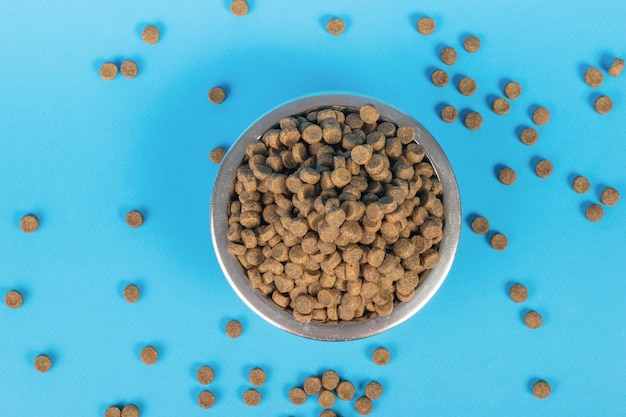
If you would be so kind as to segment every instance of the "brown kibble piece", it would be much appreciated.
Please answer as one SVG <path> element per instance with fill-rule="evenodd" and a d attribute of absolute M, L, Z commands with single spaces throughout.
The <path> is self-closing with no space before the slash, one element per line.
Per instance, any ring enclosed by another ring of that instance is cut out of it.
<path fill-rule="evenodd" d="M 365 395 L 371 400 L 377 400 L 382 395 L 383 391 L 382 385 L 376 381 L 372 381 L 366 386 L 365 391 Z"/>
<path fill-rule="evenodd" d="M 110 406 L 105 410 L 104 417 L 121 417 L 121 411 L 119 407 L 114 406 Z"/>
<path fill-rule="evenodd" d="M 135 78 L 138 74 L 138 67 L 136 63 L 134 61 L 130 60 L 126 60 L 121 64 L 120 69 L 121 72 L 123 76 L 129 79 L 131 79 Z"/>
<path fill-rule="evenodd" d="M 440 58 L 442 62 L 448 65 L 452 65 L 456 62 L 457 58 L 457 54 L 453 47 L 445 47 L 441 50 L 440 54 Z"/>
<path fill-rule="evenodd" d="M 551 386 L 545 381 L 542 380 L 538 381 L 533 385 L 532 390 L 534 396 L 539 399 L 546 399 L 551 393 Z"/>
<path fill-rule="evenodd" d="M 511 185 L 515 182 L 516 178 L 516 174 L 514 170 L 510 168 L 506 167 L 504 168 L 503 168 L 499 171 L 498 176 L 500 182 L 506 185 Z"/>
<path fill-rule="evenodd" d="M 139 417 L 140 413 L 139 409 L 136 405 L 130 404 L 123 407 L 121 414 L 122 417 Z"/>
<path fill-rule="evenodd" d="M 249 379 L 252 385 L 257 386 L 261 386 L 265 383 L 266 377 L 265 371 L 264 371 L 260 368 L 255 368 L 250 371 L 249 375 Z"/>
<path fill-rule="evenodd" d="M 117 76 L 118 72 L 118 68 L 115 64 L 108 62 L 103 64 L 102 65 L 99 71 L 100 75 L 104 80 L 109 81 L 113 79 Z"/>
<path fill-rule="evenodd" d="M 217 104 L 221 104 L 226 98 L 226 94 L 224 89 L 220 87 L 214 87 L 212 88 L 211 88 L 208 94 L 208 98 L 212 103 Z"/>
<path fill-rule="evenodd" d="M 359 114 L 361 118 L 364 122 L 368 124 L 372 124 L 377 122 L 380 116 L 379 112 L 374 106 L 368 105 L 363 105 L 359 110 Z"/>
<path fill-rule="evenodd" d="M 480 47 L 480 39 L 473 35 L 469 35 L 464 41 L 463 45 L 465 50 L 470 53 L 474 53 L 478 51 Z"/>
<path fill-rule="evenodd" d="M 609 74 L 614 77 L 618 77 L 624 68 L 624 60 L 617 58 L 615 58 L 611 66 L 608 71 Z"/>
<path fill-rule="evenodd" d="M 226 149 L 222 147 L 216 147 L 210 151 L 209 157 L 211 161 L 212 162 L 216 164 L 220 164 L 222 161 L 226 153 Z"/>
<path fill-rule="evenodd" d="M 134 303 L 138 301 L 140 297 L 140 292 L 139 288 L 135 285 L 134 284 L 130 284 L 125 287 L 123 291 L 123 295 L 125 300 L 130 303 Z"/>
<path fill-rule="evenodd" d="M 213 393 L 210 391 L 206 390 L 201 392 L 198 396 L 198 403 L 201 408 L 207 409 L 212 408 L 215 403 L 215 397 Z"/>
<path fill-rule="evenodd" d="M 495 113 L 499 115 L 503 115 L 507 114 L 510 110 L 510 104 L 506 99 L 502 98 L 496 98 L 492 103 L 492 109 Z"/>
<path fill-rule="evenodd" d="M 321 411 L 320 417 L 337 417 L 337 414 L 332 410 L 328 409 Z"/>
<path fill-rule="evenodd" d="M 396 135 L 397 137 L 403 145 L 406 145 L 410 143 L 415 140 L 416 134 L 415 129 L 411 126 L 406 125 L 408 126 L 402 126 L 397 129 Z"/>
<path fill-rule="evenodd" d="M 476 82 L 472 79 L 468 77 L 465 77 L 460 80 L 458 85 L 458 89 L 460 93 L 466 96 L 469 96 L 475 93 L 477 89 L 477 87 Z"/>
<path fill-rule="evenodd" d="M 538 138 L 538 134 L 536 130 L 532 128 L 527 128 L 523 130 L 522 130 L 520 134 L 520 139 L 524 144 L 529 145 L 533 145 L 537 142 Z"/>
<path fill-rule="evenodd" d="M 343 381 L 338 384 L 336 391 L 338 398 L 345 401 L 350 400 L 355 396 L 355 388 L 354 386 L 351 382 L 347 381 Z"/>
<path fill-rule="evenodd" d="M 150 26 L 145 27 L 142 32 L 142 40 L 148 44 L 154 44 L 158 42 L 160 35 L 158 28 L 152 25 L 148 25 Z"/>
<path fill-rule="evenodd" d="M 472 222 L 471 227 L 474 232 L 478 234 L 486 234 L 489 230 L 490 225 L 487 219 L 481 216 L 477 216 Z"/>
<path fill-rule="evenodd" d="M 5 295 L 4 299 L 5 303 L 9 308 L 16 309 L 20 307 L 23 303 L 23 297 L 20 292 L 19 292 L 15 290 L 9 290 Z"/>
<path fill-rule="evenodd" d="M 476 130 L 480 128 L 482 124 L 482 116 L 477 112 L 473 112 L 474 111 L 467 113 L 467 114 L 464 119 L 464 124 L 468 129 L 472 130 Z"/>
<path fill-rule="evenodd" d="M 144 218 L 142 214 L 142 213 L 136 210 L 134 210 L 129 212 L 126 216 L 126 221 L 128 225 L 132 228 L 137 228 L 143 225 Z"/>
<path fill-rule="evenodd" d="M 616 189 L 611 187 L 606 187 L 601 194 L 601 201 L 604 205 L 609 206 L 613 206 L 617 204 L 619 200 L 620 196 L 618 191 Z"/>
<path fill-rule="evenodd" d="M 31 233 L 35 231 L 39 228 L 39 221 L 37 217 L 35 215 L 31 214 L 26 214 L 28 215 L 23 216 L 21 220 L 20 221 L 20 228 L 23 232 L 27 233 Z"/>
<path fill-rule="evenodd" d="M 584 80 L 586 84 L 593 88 L 597 88 L 603 83 L 604 79 L 603 75 L 598 69 L 594 67 L 589 67 L 586 71 L 584 75 Z"/>
<path fill-rule="evenodd" d="M 381 366 L 387 365 L 389 363 L 390 359 L 390 353 L 386 348 L 380 347 L 375 350 L 372 355 L 372 359 L 375 364 Z"/>
<path fill-rule="evenodd" d="M 242 326 L 240 322 L 236 320 L 232 320 L 227 323 L 226 330 L 226 335 L 231 338 L 236 338 L 240 336 L 242 332 Z"/>
<path fill-rule="evenodd" d="M 313 376 L 307 377 L 304 383 L 304 390 L 307 394 L 312 395 L 318 394 L 321 391 L 322 387 L 322 383 L 320 378 Z"/>
<path fill-rule="evenodd" d="M 210 366 L 206 365 L 204 365 L 198 369 L 196 376 L 199 383 L 203 385 L 207 385 L 211 383 L 213 381 L 214 377 L 214 371 Z"/>
<path fill-rule="evenodd" d="M 301 388 L 297 387 L 291 389 L 288 396 L 292 404 L 297 405 L 301 405 L 305 403 L 307 396 L 306 392 Z"/>
<path fill-rule="evenodd" d="M 520 84 L 516 82 L 510 82 L 505 85 L 504 89 L 504 93 L 506 97 L 512 100 L 518 99 L 517 98 L 521 95 L 522 89 Z"/>
<path fill-rule="evenodd" d="M 600 220 L 603 216 L 603 207 L 598 204 L 591 204 L 586 210 L 586 216 L 588 220 L 592 222 L 596 222 Z"/>
<path fill-rule="evenodd" d="M 333 18 L 326 23 L 326 28 L 328 32 L 332 35 L 336 36 L 341 34 L 344 32 L 345 28 L 345 23 L 342 19 L 338 18 Z"/>
<path fill-rule="evenodd" d="M 449 78 L 448 74 L 445 71 L 441 70 L 436 70 L 431 74 L 431 79 L 434 85 L 438 87 L 443 87 L 448 84 Z"/>
<path fill-rule="evenodd" d="M 365 165 L 371 158 L 373 154 L 373 150 L 371 146 L 366 144 L 367 145 L 358 145 L 354 147 L 351 151 L 351 157 L 354 162 L 360 165 Z"/>
<path fill-rule="evenodd" d="M 443 121 L 450 123 L 454 122 L 457 118 L 458 117 L 458 113 L 455 107 L 451 105 L 448 105 L 443 108 L 442 109 L 440 114 Z"/>
<path fill-rule="evenodd" d="M 147 365 L 153 365 L 157 362 L 158 358 L 158 352 L 154 347 L 150 346 L 147 346 L 142 349 L 140 356 L 142 362 Z"/>
<path fill-rule="evenodd" d="M 541 178 L 546 178 L 551 175 L 553 170 L 553 166 L 551 162 L 547 160 L 542 160 L 537 163 L 537 164 L 535 168 L 536 174 Z"/>
<path fill-rule="evenodd" d="M 361 415 L 367 415 L 371 413 L 373 409 L 373 405 L 371 400 L 366 397 L 362 397 L 356 400 L 355 405 L 354 405 L 357 412 Z"/>
<path fill-rule="evenodd" d="M 532 115 L 532 119 L 535 124 L 540 126 L 548 123 L 550 119 L 550 114 L 549 110 L 544 107 L 539 107 L 534 110 Z"/>
<path fill-rule="evenodd" d="M 318 397 L 318 402 L 321 407 L 325 408 L 329 408 L 333 406 L 335 401 L 335 395 L 331 391 L 323 389 L 319 394 Z"/>
<path fill-rule="evenodd" d="M 528 292 L 525 286 L 521 284 L 516 284 L 511 287 L 511 288 L 509 292 L 510 297 L 514 302 L 519 303 L 520 303 L 526 300 L 528 295 Z"/>
<path fill-rule="evenodd" d="M 338 385 L 340 380 L 339 375 L 334 371 L 330 370 L 325 372 L 322 376 L 321 381 L 322 381 L 322 385 L 326 390 L 330 390 L 331 391 L 336 389 Z"/>
<path fill-rule="evenodd" d="M 425 35 L 429 35 L 433 33 L 436 27 L 436 23 L 434 19 L 427 17 L 426 17 L 419 19 L 419 20 L 417 24 L 417 29 L 421 34 Z"/>
<path fill-rule="evenodd" d="M 48 372 L 51 368 L 52 366 L 52 362 L 50 358 L 46 355 L 45 354 L 41 354 L 35 358 L 34 365 L 35 369 L 40 372 L 44 373 Z"/>
<path fill-rule="evenodd" d="M 613 103 L 611 98 L 607 96 L 602 96 L 597 98 L 594 104 L 594 109 L 600 114 L 605 114 L 609 113 L 612 109 L 613 107 Z"/>
<path fill-rule="evenodd" d="M 508 245 L 508 240 L 505 235 L 504 235 L 500 233 L 496 233 L 491 237 L 490 241 L 492 248 L 496 250 L 501 251 L 505 249 Z"/>
<path fill-rule="evenodd" d="M 245 16 L 248 12 L 249 8 L 248 3 L 244 0 L 233 0 L 230 5 L 230 11 L 236 16 L 240 17 Z"/>
<path fill-rule="evenodd" d="M 261 395 L 260 394 L 257 390 L 253 389 L 248 389 L 244 394 L 244 403 L 249 406 L 256 406 L 260 403 L 261 399 Z"/>
<path fill-rule="evenodd" d="M 582 194 L 588 192 L 590 188 L 590 184 L 588 180 L 584 177 L 582 176 L 577 176 L 573 181 L 572 186 L 574 190 L 578 193 Z"/>
<path fill-rule="evenodd" d="M 524 320 L 526 325 L 531 329 L 535 329 L 539 328 L 542 324 L 542 318 L 540 314 L 534 311 L 529 311 L 525 316 Z"/>

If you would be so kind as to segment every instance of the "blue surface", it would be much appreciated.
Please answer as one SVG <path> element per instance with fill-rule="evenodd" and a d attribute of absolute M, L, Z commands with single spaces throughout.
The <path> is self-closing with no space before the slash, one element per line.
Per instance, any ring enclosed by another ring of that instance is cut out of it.
<path fill-rule="evenodd" d="M 581 79 L 587 65 L 604 66 L 612 56 L 626 57 L 623 1 L 570 2 L 426 1 L 415 3 L 362 1 L 323 2 L 250 0 L 250 14 L 240 19 L 228 13 L 228 1 L 65 1 L 63 6 L 39 0 L 5 1 L 0 4 L 0 260 L 0 294 L 16 288 L 26 296 L 23 307 L 14 311 L 0 304 L 0 407 L 2 416 L 101 416 L 108 405 L 136 403 L 145 417 L 220 415 L 316 416 L 322 410 L 311 397 L 301 408 L 289 404 L 286 392 L 309 375 L 332 368 L 362 388 L 371 378 L 381 382 L 385 390 L 372 415 L 479 416 L 626 416 L 626 302 L 625 258 L 626 203 L 607 208 L 600 223 L 588 223 L 583 212 L 606 184 L 626 193 L 624 166 L 626 159 L 626 73 L 592 90 Z M 442 144 L 457 174 L 465 216 L 457 260 L 438 295 L 410 321 L 382 335 L 350 343 L 325 343 L 301 339 L 278 330 L 252 314 L 230 289 L 219 269 L 211 244 L 208 215 L 211 191 L 218 167 L 208 161 L 208 152 L 217 145 L 230 146 L 248 124 L 273 107 L 292 98 L 326 90 L 346 90 L 376 97 L 404 110 L 424 124 Z M 476 132 L 439 120 L 438 109 L 444 102 L 483 113 L 484 126 Z M 471 233 L 467 220 L 475 212 L 487 216 L 493 228 L 509 236 L 509 248 L 502 253 L 491 250 L 485 237 Z M 439 90 L 428 79 L 433 68 L 446 68 L 454 79 L 464 74 L 476 79 L 479 91 L 472 97 L 461 96 L 451 84 Z M 530 109 L 540 103 L 553 114 L 549 124 L 538 128 L 539 142 L 530 148 L 517 140 L 516 129 L 531 125 Z M 257 365 L 269 373 L 260 407 L 248 408 L 241 401 L 249 370 Z M 506 117 L 489 111 L 490 98 L 501 95 L 504 80 L 520 81 L 524 92 Z M 140 67 L 137 79 L 100 80 L 97 69 L 104 61 L 134 59 Z M 195 381 L 195 370 L 203 363 L 215 367 L 216 379 L 209 387 L 218 399 L 212 410 L 199 409 L 196 398 L 203 387 Z M 519 178 L 511 188 L 499 184 L 493 170 L 501 163 L 515 168 Z M 599 92 L 613 97 L 615 109 L 605 117 L 595 113 L 591 104 Z M 556 168 L 549 179 L 536 178 L 531 164 L 536 157 L 549 158 Z M 40 217 L 42 227 L 30 236 L 19 231 L 19 219 L 29 211 Z M 529 299 L 519 306 L 508 299 L 507 290 L 516 280 L 528 286 Z M 345 18 L 348 29 L 339 37 L 328 36 L 323 25 L 330 15 Z M 150 368 L 139 361 L 139 349 L 148 343 L 160 349 L 160 361 Z M 549 380 L 554 392 L 546 401 L 534 398 L 529 387 L 538 378 Z M 422 14 L 436 18 L 437 32 L 427 37 L 417 34 L 414 24 Z M 371 364 L 370 353 L 378 346 L 388 346 L 393 360 L 384 369 Z M 146 214 L 145 226 L 135 230 L 125 226 L 124 214 L 135 207 Z M 131 281 L 141 286 L 142 299 L 134 306 L 123 301 L 122 288 Z M 544 316 L 544 325 L 534 332 L 522 324 L 526 309 L 536 309 Z M 446 44 L 457 48 L 459 61 L 448 69 L 438 59 L 438 50 Z M 577 195 L 569 185 L 574 174 L 587 175 L 593 187 L 587 195 Z M 38 353 L 49 353 L 55 364 L 47 375 L 36 372 L 31 364 Z M 158 45 L 141 42 L 141 28 L 152 22 L 163 34 Z M 209 103 L 205 94 L 214 85 L 226 86 L 229 98 L 220 106 Z M 462 50 L 461 41 L 468 32 L 479 36 L 483 47 L 473 56 Z M 239 339 L 226 338 L 223 328 L 230 318 L 241 319 L 245 331 Z M 340 415 L 355 415 L 351 402 L 336 402 Z"/>

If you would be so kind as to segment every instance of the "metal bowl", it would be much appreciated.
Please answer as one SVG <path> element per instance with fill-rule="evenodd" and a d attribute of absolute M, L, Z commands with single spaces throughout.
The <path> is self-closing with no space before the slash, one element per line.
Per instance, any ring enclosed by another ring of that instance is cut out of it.
<path fill-rule="evenodd" d="M 245 131 L 226 154 L 217 176 L 212 197 L 210 215 L 213 243 L 222 270 L 237 295 L 257 314 L 278 328 L 303 337 L 326 341 L 343 341 L 364 338 L 381 333 L 407 320 L 423 307 L 440 288 L 452 265 L 460 237 L 461 211 L 459 191 L 455 176 L 447 158 L 439 145 L 433 137 L 420 123 L 403 113 L 383 103 L 365 97 L 343 94 L 326 94 L 299 99 L 280 106 L 260 118 Z M 314 322 L 306 323 L 299 322 L 293 315 L 274 306 L 270 300 L 252 287 L 242 267 L 234 256 L 227 252 L 228 205 L 232 194 L 235 175 L 249 144 L 257 140 L 282 118 L 325 107 L 356 110 L 365 104 L 371 104 L 379 110 L 382 119 L 390 121 L 400 126 L 409 125 L 416 130 L 416 141 L 423 146 L 432 165 L 443 186 L 443 199 L 446 215 L 444 223 L 443 238 L 439 246 L 440 261 L 416 290 L 415 295 L 411 300 L 397 304 L 390 315 L 385 317 L 380 316 L 357 322 L 331 324 Z"/>

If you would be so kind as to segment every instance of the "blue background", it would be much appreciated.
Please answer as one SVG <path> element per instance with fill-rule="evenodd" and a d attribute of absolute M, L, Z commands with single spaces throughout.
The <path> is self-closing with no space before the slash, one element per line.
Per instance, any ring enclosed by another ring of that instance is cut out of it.
<path fill-rule="evenodd" d="M 625 192 L 626 130 L 625 74 L 616 79 L 606 75 L 603 86 L 593 90 L 581 80 L 587 65 L 606 66 L 614 56 L 626 57 L 625 3 L 617 1 L 528 2 L 476 1 L 250 1 L 250 13 L 242 19 L 231 15 L 226 0 L 150 1 L 95 0 L 85 1 L 3 0 L 0 7 L 0 292 L 18 288 L 26 299 L 18 311 L 0 304 L 0 407 L 2 416 L 101 416 L 108 405 L 136 403 L 145 417 L 220 415 L 315 416 L 322 410 L 312 398 L 299 408 L 288 403 L 287 392 L 309 375 L 333 369 L 362 388 L 370 379 L 380 380 L 386 392 L 374 405 L 374 415 L 481 416 L 626 416 L 626 302 L 625 258 L 626 203 L 605 209 L 605 217 L 595 225 L 584 218 L 584 210 L 607 184 Z M 408 322 L 379 336 L 354 342 L 326 343 L 302 339 L 278 330 L 251 313 L 228 286 L 214 256 L 208 220 L 211 191 L 218 167 L 209 161 L 208 152 L 217 145 L 228 147 L 251 122 L 272 108 L 295 97 L 327 90 L 347 90 L 381 99 L 419 119 L 441 143 L 458 177 L 464 212 L 461 243 L 450 275 L 434 299 Z M 467 220 L 480 213 L 510 239 L 506 252 L 492 251 L 485 236 L 472 234 Z M 460 121 L 446 125 L 437 113 L 444 103 L 481 112 L 485 122 L 479 131 L 468 131 Z M 257 365 L 269 373 L 260 407 L 248 408 L 241 401 L 249 370 Z M 429 82 L 433 68 L 447 69 L 453 80 L 465 74 L 477 80 L 478 92 L 469 98 L 459 94 L 452 83 L 440 90 Z M 529 148 L 516 138 L 520 127 L 532 125 L 529 113 L 536 104 L 546 106 L 553 114 L 549 124 L 538 128 L 539 142 Z M 496 116 L 488 107 L 508 79 L 520 82 L 524 91 L 507 116 Z M 97 71 L 103 62 L 133 59 L 139 66 L 138 78 L 102 81 Z M 203 388 L 194 378 L 201 364 L 211 364 L 217 375 L 209 388 L 218 398 L 213 410 L 199 409 L 196 396 Z M 518 181 L 508 188 L 497 181 L 495 168 L 501 163 L 517 170 Z M 615 109 L 603 117 L 594 112 L 592 104 L 599 92 L 613 97 Z M 40 217 L 41 229 L 30 235 L 19 231 L 19 219 L 30 211 Z M 512 282 L 523 282 L 529 289 L 529 300 L 518 306 L 507 297 Z M 549 381 L 554 391 L 547 400 L 534 399 L 530 387 L 538 377 Z M 431 37 L 418 34 L 414 24 L 423 14 L 437 19 L 437 30 Z M 144 44 L 139 33 L 146 24 L 157 24 L 163 36 L 157 45 Z M 533 172 L 535 158 L 549 158 L 554 164 L 553 176 L 540 180 Z M 388 367 L 373 366 L 370 355 L 377 346 L 387 346 L 393 357 Z M 544 324 L 538 331 L 525 328 L 522 314 L 533 308 L 543 314 Z M 148 368 L 138 358 L 145 344 L 156 346 L 161 354 L 157 364 Z M 131 281 L 141 286 L 142 299 L 134 305 L 124 302 L 121 290 Z M 130 209 L 141 209 L 147 218 L 140 230 L 127 227 L 123 218 Z M 333 38 L 323 26 L 332 15 L 347 21 L 345 34 Z M 587 176 L 593 186 L 588 194 L 578 195 L 569 186 L 575 173 Z M 33 370 L 33 360 L 38 353 L 49 353 L 55 364 L 46 375 Z M 449 69 L 437 59 L 440 48 L 453 45 L 460 57 Z M 224 85 L 229 98 L 219 107 L 206 100 L 209 88 Z M 469 33 L 480 36 L 482 49 L 472 56 L 463 50 L 461 41 Z M 245 325 L 239 340 L 225 337 L 224 324 L 234 317 Z M 352 402 L 336 402 L 341 415 L 354 415 Z"/>

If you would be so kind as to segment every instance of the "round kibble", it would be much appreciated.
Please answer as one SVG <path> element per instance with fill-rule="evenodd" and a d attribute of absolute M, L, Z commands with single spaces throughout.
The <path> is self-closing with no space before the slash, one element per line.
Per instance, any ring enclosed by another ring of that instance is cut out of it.
<path fill-rule="evenodd" d="M 123 407 L 121 415 L 123 417 L 139 417 L 140 415 L 140 411 L 138 407 L 132 404 L 130 404 Z"/>
<path fill-rule="evenodd" d="M 209 157 L 211 161 L 212 162 L 216 164 L 220 164 L 222 161 L 226 153 L 226 149 L 222 147 L 216 147 L 210 151 Z"/>
<path fill-rule="evenodd" d="M 592 222 L 596 222 L 600 220 L 603 216 L 603 207 L 598 204 L 591 204 L 586 210 L 586 216 L 588 220 Z"/>
<path fill-rule="evenodd" d="M 489 230 L 490 225 L 487 219 L 481 216 L 477 216 L 472 222 L 471 227 L 474 232 L 478 234 L 486 234 Z"/>
<path fill-rule="evenodd" d="M 130 303 L 135 303 L 139 300 L 140 296 L 140 291 L 139 289 L 136 285 L 132 284 L 128 284 L 124 289 L 123 294 L 125 300 Z"/>
<path fill-rule="evenodd" d="M 345 23 L 342 19 L 338 18 L 333 18 L 326 23 L 326 28 L 328 32 L 332 35 L 336 36 L 341 34 L 344 32 L 345 28 Z"/>
<path fill-rule="evenodd" d="M 142 362 L 147 365 L 153 365 L 157 362 L 158 358 L 158 352 L 154 347 L 150 346 L 147 346 L 142 349 L 140 356 Z"/>
<path fill-rule="evenodd" d="M 499 115 L 503 115 L 507 114 L 510 110 L 510 104 L 506 99 L 502 98 L 496 98 L 492 103 L 492 109 L 495 113 Z"/>
<path fill-rule="evenodd" d="M 597 88 L 603 83 L 604 79 L 603 75 L 598 69 L 594 67 L 589 67 L 586 71 L 584 75 L 584 80 L 586 84 L 593 88 Z"/>
<path fill-rule="evenodd" d="M 460 93 L 466 96 L 469 96 L 475 93 L 477 89 L 477 87 L 476 82 L 472 79 L 468 77 L 464 77 L 459 81 L 458 85 L 458 89 Z"/>
<path fill-rule="evenodd" d="M 221 104 L 226 98 L 226 94 L 224 89 L 220 87 L 212 87 L 208 93 L 208 97 L 211 102 L 215 104 Z"/>
<path fill-rule="evenodd" d="M 356 392 L 354 386 L 351 382 L 347 381 L 342 381 L 337 385 L 336 391 L 338 398 L 345 401 L 350 400 L 354 397 Z"/>
<path fill-rule="evenodd" d="M 463 45 L 465 50 L 470 53 L 474 53 L 478 51 L 480 47 L 480 39 L 473 35 L 469 35 L 464 41 Z"/>
<path fill-rule="evenodd" d="M 425 35 L 429 35 L 433 33 L 436 27 L 436 23 L 435 20 L 429 17 L 420 18 L 417 24 L 417 29 L 421 34 Z"/>
<path fill-rule="evenodd" d="M 438 87 L 443 87 L 448 84 L 449 80 L 449 76 L 448 75 L 445 71 L 441 70 L 436 70 L 431 74 L 431 79 L 434 85 Z"/>
<path fill-rule="evenodd" d="M 517 303 L 521 303 L 525 301 L 527 299 L 528 293 L 528 292 L 525 286 L 521 284 L 516 284 L 511 287 L 511 288 L 509 292 L 509 295 L 512 300 Z"/>
<path fill-rule="evenodd" d="M 612 110 L 613 106 L 613 102 L 611 98 L 607 96 L 602 96 L 598 98 L 597 98 L 594 104 L 594 109 L 600 114 L 606 114 L 610 112 Z"/>
<path fill-rule="evenodd" d="M 512 100 L 514 100 L 520 97 L 522 90 L 521 86 L 519 83 L 515 82 L 510 82 L 505 85 L 504 89 L 504 93 L 506 97 Z"/>
<path fill-rule="evenodd" d="M 374 106 L 369 105 L 365 105 L 360 108 L 359 113 L 360 116 L 363 121 L 368 124 L 372 124 L 377 122 L 380 116 L 379 112 L 378 111 Z"/>
<path fill-rule="evenodd" d="M 110 406 L 105 410 L 104 417 L 121 417 L 121 411 L 119 407 L 115 406 Z"/>
<path fill-rule="evenodd" d="M 369 398 L 365 397 L 360 397 L 362 398 L 357 399 L 354 406 L 356 411 L 361 415 L 367 415 L 371 413 L 373 409 L 373 404 L 371 400 Z"/>
<path fill-rule="evenodd" d="M 524 320 L 527 327 L 531 329 L 535 329 L 539 328 L 542 324 L 542 318 L 540 314 L 534 311 L 529 311 L 525 316 Z"/>
<path fill-rule="evenodd" d="M 551 387 L 548 382 L 541 380 L 539 381 L 538 381 L 533 385 L 532 390 L 534 396 L 539 399 L 546 399 L 551 393 Z"/>
<path fill-rule="evenodd" d="M 577 176 L 573 181 L 572 186 L 574 190 L 578 193 L 582 194 L 588 192 L 590 188 L 590 184 L 588 180 L 584 177 L 582 176 Z"/>
<path fill-rule="evenodd" d="M 467 128 L 471 130 L 475 130 L 479 129 L 482 125 L 482 116 L 477 112 L 473 112 L 474 111 L 467 113 L 467 114 L 464 119 L 464 124 Z"/>
<path fill-rule="evenodd" d="M 121 64 L 120 69 L 121 72 L 123 76 L 129 79 L 131 79 L 135 78 L 138 74 L 138 67 L 136 63 L 134 61 L 130 60 L 126 60 Z"/>
<path fill-rule="evenodd" d="M 452 65 L 456 62 L 457 58 L 457 54 L 453 47 L 445 47 L 441 50 L 440 55 L 440 57 L 441 61 L 447 65 Z"/>
<path fill-rule="evenodd" d="M 542 160 L 537 163 L 537 164 L 535 168 L 536 175 L 540 177 L 541 178 L 546 178 L 551 175 L 553 170 L 553 166 L 551 162 L 547 160 Z"/>
<path fill-rule="evenodd" d="M 198 403 L 201 408 L 208 409 L 213 407 L 215 403 L 215 397 L 213 393 L 210 391 L 206 390 L 201 392 L 198 396 Z"/>
<path fill-rule="evenodd" d="M 402 126 L 397 129 L 396 135 L 397 137 L 403 145 L 406 145 L 410 143 L 415 140 L 416 134 L 415 129 L 411 126 Z"/>
<path fill-rule="evenodd" d="M 447 106 L 443 107 L 440 114 L 443 121 L 450 123 L 454 122 L 457 118 L 458 117 L 458 113 L 455 107 L 451 105 L 445 105 Z"/>
<path fill-rule="evenodd" d="M 535 124 L 539 126 L 544 125 L 548 123 L 550 119 L 550 114 L 549 110 L 544 107 L 539 107 L 534 110 L 532 115 L 532 119 Z"/>
<path fill-rule="evenodd" d="M 35 369 L 40 372 L 44 373 L 48 372 L 51 368 L 52 366 L 52 362 L 50 358 L 46 355 L 45 354 L 41 354 L 35 358 L 34 365 Z"/>
<path fill-rule="evenodd" d="M 248 3 L 244 0 L 233 0 L 230 5 L 230 10 L 235 16 L 239 16 L 240 17 L 245 16 L 248 12 L 249 8 Z"/>
<path fill-rule="evenodd" d="M 103 64 L 102 65 L 99 71 L 100 75 L 104 80 L 109 81 L 113 79 L 117 76 L 118 72 L 118 68 L 115 64 L 108 62 Z"/>
<path fill-rule="evenodd" d="M 215 376 L 214 371 L 210 366 L 205 365 L 201 367 L 200 367 L 197 372 L 196 377 L 199 383 L 203 385 L 207 385 L 211 383 L 213 381 L 214 377 Z"/>
<path fill-rule="evenodd" d="M 510 168 L 506 167 L 500 170 L 498 174 L 499 181 L 503 184 L 508 185 L 512 185 L 516 180 L 516 174 L 514 170 Z"/>
<path fill-rule="evenodd" d="M 618 191 L 614 188 L 610 187 L 606 187 L 602 192 L 601 195 L 601 201 L 604 205 L 609 206 L 613 206 L 617 204 L 619 200 L 620 196 Z"/>
<path fill-rule="evenodd" d="M 324 388 L 331 391 L 336 389 L 340 381 L 339 375 L 335 371 L 329 370 L 330 371 L 326 371 L 322 376 L 322 380 L 321 378 L 323 388 Z"/>
<path fill-rule="evenodd" d="M 508 240 L 505 235 L 504 235 L 500 233 L 496 233 L 491 237 L 490 241 L 492 248 L 496 250 L 501 251 L 505 249 L 508 245 Z"/>
<path fill-rule="evenodd" d="M 256 406 L 260 403 L 261 399 L 261 395 L 260 394 L 257 390 L 253 389 L 248 389 L 244 394 L 244 403 L 249 406 Z"/>
<path fill-rule="evenodd" d="M 615 58 L 611 66 L 608 71 L 609 74 L 614 77 L 618 77 L 624 68 L 624 60 L 617 58 Z"/>
<path fill-rule="evenodd" d="M 320 378 L 313 376 L 311 376 L 306 379 L 303 386 L 306 393 L 310 395 L 314 395 L 319 393 L 321 391 L 322 387 L 322 383 Z"/>
<path fill-rule="evenodd" d="M 231 338 L 236 338 L 240 336 L 242 332 L 242 325 L 239 321 L 235 320 L 232 320 L 227 323 L 226 328 L 226 335 Z"/>
<path fill-rule="evenodd" d="M 21 293 L 15 290 L 9 290 L 5 295 L 4 299 L 5 303 L 9 308 L 16 309 L 20 307 L 23 303 L 23 297 Z"/>
<path fill-rule="evenodd" d="M 21 220 L 20 221 L 20 228 L 23 232 L 28 233 L 32 233 L 38 229 L 39 227 L 39 221 L 37 217 L 35 215 L 31 214 L 26 214 L 28 215 L 23 216 Z"/>
<path fill-rule="evenodd" d="M 301 388 L 297 387 L 293 387 L 290 391 L 288 396 L 291 403 L 295 405 L 301 405 L 305 403 L 307 396 L 306 392 Z"/>
<path fill-rule="evenodd" d="M 257 386 L 261 386 L 265 383 L 266 377 L 265 371 L 264 371 L 260 368 L 255 368 L 250 371 L 249 375 L 249 379 L 252 385 Z"/>
<path fill-rule="evenodd" d="M 327 390 L 323 390 L 319 393 L 318 398 L 318 402 L 321 407 L 326 408 L 331 408 L 334 404 L 335 400 L 335 396 L 332 391 Z"/>
<path fill-rule="evenodd" d="M 520 141 L 526 145 L 533 145 L 537 142 L 538 138 L 538 133 L 535 129 L 531 128 L 527 128 L 523 130 L 522 130 L 520 134 Z"/>
<path fill-rule="evenodd" d="M 136 210 L 134 210 L 129 212 L 126 216 L 126 221 L 128 225 L 132 228 L 137 228 L 143 225 L 144 219 L 142 213 Z"/>
<path fill-rule="evenodd" d="M 337 414 L 332 410 L 328 409 L 321 411 L 320 417 L 337 417 Z"/>
<path fill-rule="evenodd" d="M 160 35 L 158 28 L 152 25 L 148 25 L 150 26 L 145 27 L 142 32 L 142 38 L 145 43 L 150 44 L 155 44 L 158 42 Z"/>
<path fill-rule="evenodd" d="M 372 355 L 372 359 L 375 364 L 381 366 L 387 365 L 389 363 L 390 359 L 390 353 L 386 348 L 380 347 L 375 350 Z"/>
<path fill-rule="evenodd" d="M 371 400 L 377 400 L 382 395 L 383 391 L 382 385 L 376 381 L 372 381 L 366 386 L 365 391 L 365 396 Z"/>

